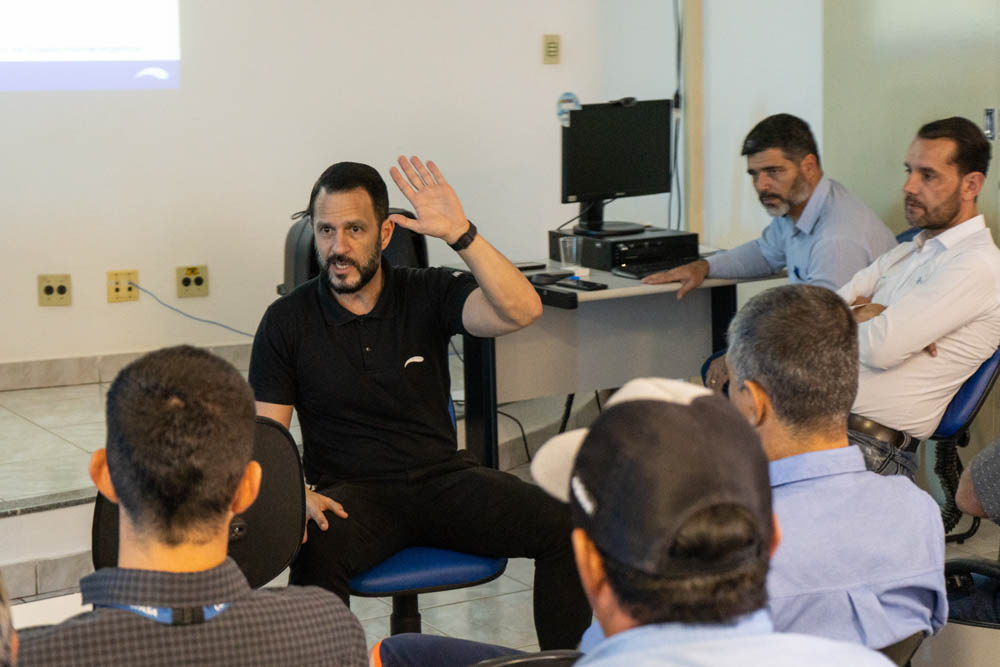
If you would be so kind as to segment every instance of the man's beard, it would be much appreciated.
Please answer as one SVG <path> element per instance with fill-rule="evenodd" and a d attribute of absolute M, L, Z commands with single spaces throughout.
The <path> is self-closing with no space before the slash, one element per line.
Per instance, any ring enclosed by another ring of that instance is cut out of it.
<path fill-rule="evenodd" d="M 786 216 L 792 208 L 808 200 L 810 194 L 808 184 L 804 176 L 800 171 L 796 176 L 791 187 L 787 198 L 773 193 L 768 193 L 764 195 L 759 195 L 759 200 L 769 214 L 776 217 Z M 766 198 L 774 198 L 771 203 L 765 203 Z"/>
<path fill-rule="evenodd" d="M 325 259 L 317 253 L 318 262 L 324 273 L 326 282 L 333 293 L 340 294 L 350 294 L 355 293 L 367 285 L 378 271 L 381 260 L 381 245 L 379 237 L 376 242 L 374 249 L 367 262 L 361 265 L 349 257 L 338 254 L 334 254 Z M 353 283 L 344 281 L 337 284 L 330 272 L 331 266 L 338 262 L 351 265 L 358 271 L 358 279 Z"/>
<path fill-rule="evenodd" d="M 953 194 L 940 204 L 932 208 L 928 208 L 915 198 L 908 195 L 904 198 L 904 214 L 908 222 L 913 226 L 930 230 L 940 230 L 947 229 L 955 221 L 961 207 L 960 194 L 960 188 L 956 188 Z M 908 206 L 916 206 L 916 211 L 911 214 L 911 210 Z"/>

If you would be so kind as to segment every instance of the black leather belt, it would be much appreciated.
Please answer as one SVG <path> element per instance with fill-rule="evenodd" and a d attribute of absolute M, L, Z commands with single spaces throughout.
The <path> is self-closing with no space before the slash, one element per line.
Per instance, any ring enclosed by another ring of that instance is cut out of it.
<path fill-rule="evenodd" d="M 912 452 L 916 450 L 919 440 L 902 431 L 892 429 L 866 417 L 851 413 L 848 419 L 848 428 L 871 436 L 896 448 L 905 451 Z"/>

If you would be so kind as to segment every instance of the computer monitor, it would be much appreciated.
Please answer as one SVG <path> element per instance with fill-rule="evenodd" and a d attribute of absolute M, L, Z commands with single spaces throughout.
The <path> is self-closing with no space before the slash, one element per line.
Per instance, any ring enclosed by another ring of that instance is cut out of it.
<path fill-rule="evenodd" d="M 643 230 L 641 223 L 604 222 L 603 213 L 605 199 L 670 192 L 671 168 L 670 152 L 672 113 L 672 100 L 637 101 L 632 97 L 608 103 L 586 105 L 569 113 L 569 125 L 562 128 L 562 203 L 580 203 L 580 221 L 574 233 L 592 236 L 607 236 L 636 233 Z"/>

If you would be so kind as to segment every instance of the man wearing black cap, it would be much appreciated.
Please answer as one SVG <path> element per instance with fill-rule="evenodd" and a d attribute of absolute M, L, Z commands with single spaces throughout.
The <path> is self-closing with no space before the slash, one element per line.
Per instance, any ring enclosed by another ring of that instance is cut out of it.
<path fill-rule="evenodd" d="M 807 635 L 776 633 L 766 608 L 765 582 L 770 559 L 782 535 L 772 511 L 767 459 L 755 432 L 734 407 L 706 389 L 675 380 L 639 379 L 627 383 L 610 401 L 607 408 L 590 429 L 578 429 L 553 438 L 537 453 L 531 474 L 547 492 L 570 505 L 576 563 L 585 592 L 606 638 L 588 651 L 576 665 L 855 665 L 890 665 L 884 657 L 861 646 Z M 385 641 L 374 649 L 383 666 L 415 664 L 412 646 L 423 643 L 423 658 L 436 657 L 440 664 L 469 664 L 449 660 L 464 644 L 445 639 L 412 640 L 402 636 Z M 483 656 L 482 648 L 467 645 L 466 655 Z"/>
<path fill-rule="evenodd" d="M 606 639 L 591 650 L 577 665 L 652 664 L 719 665 L 886 665 L 887 659 L 860 646 L 804 635 L 775 633 L 767 611 L 765 583 L 770 558 L 782 536 L 772 511 L 767 459 L 751 426 L 725 399 L 681 381 L 639 378 L 623 387 L 592 427 L 554 437 L 536 456 L 531 472 L 545 491 L 569 502 L 574 526 L 572 537 L 580 578 Z"/>

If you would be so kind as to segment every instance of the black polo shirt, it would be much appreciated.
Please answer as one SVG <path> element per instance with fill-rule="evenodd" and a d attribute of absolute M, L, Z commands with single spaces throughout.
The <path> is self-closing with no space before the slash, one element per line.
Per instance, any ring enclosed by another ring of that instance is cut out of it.
<path fill-rule="evenodd" d="M 265 312 L 254 339 L 249 376 L 257 401 L 295 405 L 302 430 L 306 479 L 313 484 L 335 480 L 395 476 L 450 459 L 458 446 L 448 407 L 450 391 L 447 344 L 452 335 L 465 332 L 461 317 L 466 298 L 478 286 L 470 274 L 441 269 L 392 268 L 383 258 L 384 287 L 374 308 L 367 315 L 357 316 L 339 305 L 320 274 L 272 304 Z"/>

